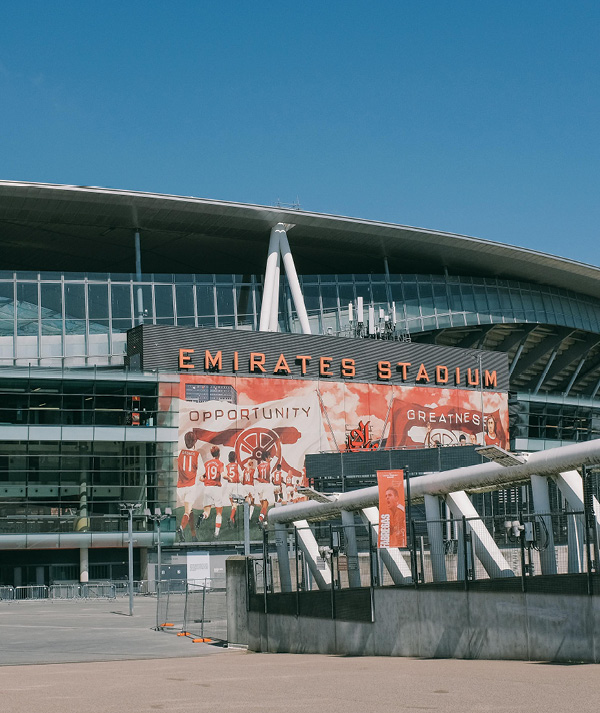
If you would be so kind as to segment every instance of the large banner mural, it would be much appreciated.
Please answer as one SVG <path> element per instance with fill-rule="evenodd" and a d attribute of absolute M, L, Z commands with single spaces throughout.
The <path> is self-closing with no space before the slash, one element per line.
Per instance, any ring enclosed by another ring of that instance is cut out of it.
<path fill-rule="evenodd" d="M 323 451 L 376 449 L 382 447 L 404 448 L 493 444 L 506 448 L 508 444 L 508 410 L 506 393 L 383 384 L 351 383 L 310 380 L 185 374 L 180 376 L 177 506 L 180 539 L 188 541 L 239 541 L 243 536 L 243 502 L 249 502 L 251 517 L 251 539 L 261 539 L 260 526 L 267 516 L 268 509 L 304 498 L 299 489 L 308 484 L 304 464 L 306 454 Z"/>

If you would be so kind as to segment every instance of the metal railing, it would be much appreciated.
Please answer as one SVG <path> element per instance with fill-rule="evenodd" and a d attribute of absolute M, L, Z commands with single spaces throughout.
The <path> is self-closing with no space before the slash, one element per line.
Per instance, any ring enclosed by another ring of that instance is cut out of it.
<path fill-rule="evenodd" d="M 587 511 L 558 512 L 431 520 L 410 520 L 406 548 L 378 548 L 376 529 L 366 524 L 343 525 L 338 522 L 315 523 L 307 528 L 264 530 L 263 556 L 249 561 L 248 580 L 250 608 L 257 611 L 326 617 L 366 620 L 369 600 L 366 594 L 360 595 L 359 590 L 369 591 L 376 587 L 399 586 L 527 592 L 600 594 L 600 561 L 598 524 L 591 509 Z M 312 541 L 312 553 L 306 543 Z"/>

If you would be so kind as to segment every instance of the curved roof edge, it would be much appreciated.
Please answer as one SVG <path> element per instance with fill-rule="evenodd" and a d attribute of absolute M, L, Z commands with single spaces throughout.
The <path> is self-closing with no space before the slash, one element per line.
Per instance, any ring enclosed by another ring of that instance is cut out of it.
<path fill-rule="evenodd" d="M 4 215 L 11 198 L 24 201 L 20 208 L 26 210 L 28 201 L 49 200 L 48 213 L 55 218 L 57 205 L 66 201 L 85 202 L 90 213 L 94 204 L 101 207 L 107 225 L 131 230 L 137 227 L 169 232 L 164 222 L 173 221 L 174 225 L 192 220 L 198 224 L 198 234 L 204 234 L 203 217 L 210 217 L 210 225 L 218 229 L 219 215 L 223 220 L 223 231 L 227 220 L 250 221 L 249 233 L 267 229 L 279 221 L 294 225 L 289 237 L 295 249 L 320 252 L 338 249 L 342 239 L 345 250 L 363 249 L 366 236 L 378 241 L 372 247 L 383 254 L 402 259 L 427 252 L 427 259 L 450 269 L 453 274 L 466 274 L 485 258 L 491 262 L 485 271 L 506 279 L 514 279 L 558 286 L 600 298 L 600 268 L 586 263 L 527 248 L 470 236 L 425 228 L 351 217 L 220 200 L 101 187 L 0 180 L 0 221 L 9 219 Z M 46 207 L 37 203 L 36 208 L 36 222 L 40 220 Z M 168 219 L 159 217 L 162 209 L 168 210 Z M 460 264 L 466 268 L 462 272 L 456 269 Z M 147 212 L 138 219 L 138 211 Z M 115 215 L 109 214 L 112 205 Z"/>

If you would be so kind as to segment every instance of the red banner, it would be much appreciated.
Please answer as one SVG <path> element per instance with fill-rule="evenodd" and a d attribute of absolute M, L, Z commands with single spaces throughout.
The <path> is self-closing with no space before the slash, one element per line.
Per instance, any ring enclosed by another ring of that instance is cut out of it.
<path fill-rule="evenodd" d="M 379 523 L 378 548 L 395 547 L 407 547 L 407 541 L 404 484 L 404 475 L 402 470 L 387 470 L 385 471 L 377 471 L 377 477 L 379 492 Z"/>

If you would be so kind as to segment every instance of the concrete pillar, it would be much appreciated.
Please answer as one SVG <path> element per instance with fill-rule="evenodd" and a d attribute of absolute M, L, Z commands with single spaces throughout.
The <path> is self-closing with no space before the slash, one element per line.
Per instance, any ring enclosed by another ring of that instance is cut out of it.
<path fill-rule="evenodd" d="M 263 285 L 263 291 L 259 324 L 259 331 L 269 331 L 272 312 L 271 307 L 273 298 L 274 284 L 277 264 L 279 260 L 280 246 L 280 235 L 286 231 L 283 223 L 279 223 L 271 229 L 268 253 Z"/>
<path fill-rule="evenodd" d="M 277 522 L 274 527 L 275 531 L 275 536 L 280 582 L 281 592 L 289 592 L 293 591 L 291 576 L 288 545 L 287 542 L 287 529 L 286 525 Z"/>
<path fill-rule="evenodd" d="M 320 557 L 317 542 L 306 520 L 295 521 L 293 525 L 297 528 L 298 540 L 298 546 L 302 551 L 310 572 L 319 590 L 330 589 L 332 579 L 331 570 L 329 561 L 324 560 Z M 317 559 L 326 564 L 323 569 L 318 568 Z"/>
<path fill-rule="evenodd" d="M 341 510 L 341 517 L 342 523 L 344 530 L 344 535 L 346 546 L 347 570 L 349 587 L 361 587 L 361 576 L 359 562 L 355 523 L 354 512 Z"/>
<path fill-rule="evenodd" d="M 543 534 L 542 536 L 546 538 L 546 547 L 539 550 L 540 563 L 542 574 L 557 574 L 557 567 L 552 518 L 549 514 L 551 510 L 548 487 L 548 481 L 546 477 L 536 475 L 532 475 L 531 480 L 534 510 L 542 526 Z M 537 544 L 542 545 L 545 543 L 541 542 Z"/>
<path fill-rule="evenodd" d="M 284 229 L 281 233 L 281 240 L 280 245 L 283 262 L 294 304 L 302 329 L 302 334 L 311 334 L 311 330 L 303 296 L 297 274 L 286 233 Z"/>
<path fill-rule="evenodd" d="M 227 633 L 229 645 L 248 645 L 248 605 L 247 568 L 252 566 L 250 559 L 242 556 L 229 556 L 225 562 L 226 576 Z"/>
<path fill-rule="evenodd" d="M 79 579 L 80 583 L 89 583 L 89 552 L 88 548 L 81 547 L 79 551 L 80 556 Z"/>
<path fill-rule="evenodd" d="M 86 471 L 82 471 L 80 475 L 79 494 L 79 504 L 78 517 L 75 522 L 75 531 L 87 531 L 90 525 L 88 515 L 87 483 Z"/>
<path fill-rule="evenodd" d="M 430 547 L 430 555 L 433 577 L 433 581 L 447 581 L 447 577 L 445 555 L 443 533 L 443 526 L 440 515 L 440 501 L 439 497 L 425 494 L 424 499 L 427 522 L 427 528 Z"/>
<path fill-rule="evenodd" d="M 413 582 L 410 567 L 406 562 L 398 548 L 380 548 L 379 553 L 381 560 L 392 578 L 395 584 L 406 584 Z M 374 537 L 378 537 L 379 525 L 379 512 L 378 508 L 373 506 L 364 509 L 360 511 L 361 517 L 366 525 L 372 529 Z"/>
<path fill-rule="evenodd" d="M 474 546 L 476 556 L 480 561 L 490 578 L 509 577 L 515 576 L 512 569 L 502 554 L 473 505 L 467 494 L 463 491 L 446 494 L 446 501 L 455 517 L 460 519 L 464 516 L 467 520 Z"/>

